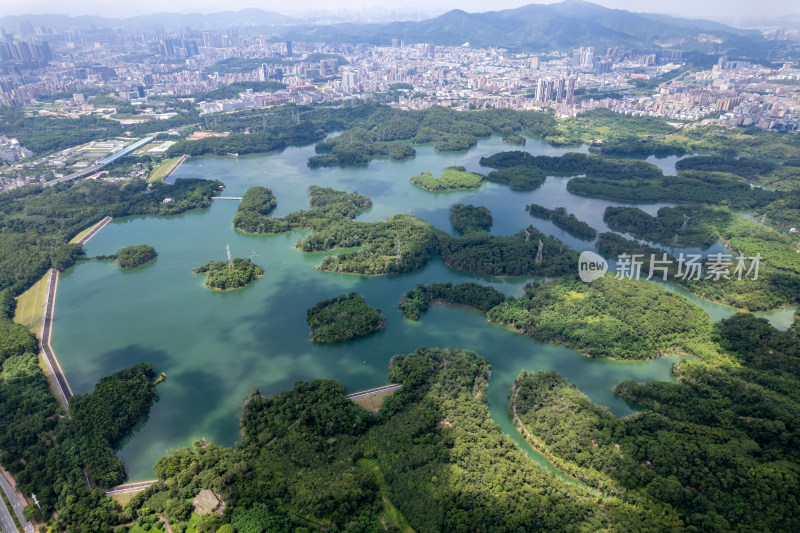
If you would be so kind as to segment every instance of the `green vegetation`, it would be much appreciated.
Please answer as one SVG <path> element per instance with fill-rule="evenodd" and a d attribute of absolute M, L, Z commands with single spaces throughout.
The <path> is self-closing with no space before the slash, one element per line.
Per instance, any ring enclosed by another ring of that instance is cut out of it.
<path fill-rule="evenodd" d="M 551 210 L 537 204 L 532 204 L 526 207 L 531 215 L 545 220 L 549 220 L 556 226 L 574 236 L 587 241 L 594 240 L 597 236 L 597 231 L 586 223 L 577 219 L 574 214 L 567 214 L 566 208 L 561 207 Z"/>
<path fill-rule="evenodd" d="M 357 193 L 346 193 L 312 185 L 309 189 L 311 209 L 294 212 L 279 218 L 265 218 L 260 222 L 263 233 L 276 233 L 297 229 L 311 230 L 315 232 L 297 242 L 297 248 L 305 252 L 322 252 L 345 248 L 359 249 L 325 257 L 319 268 L 324 271 L 375 275 L 380 274 L 410 272 L 423 267 L 433 255 L 440 254 L 447 266 L 461 270 L 492 275 L 532 275 L 551 276 L 562 275 L 573 270 L 578 254 L 553 237 L 548 237 L 531 226 L 514 236 L 497 236 L 484 233 L 473 233 L 454 239 L 427 223 L 409 215 L 396 215 L 383 222 L 357 222 L 353 220 L 359 210 L 371 205 L 371 199 Z M 543 244 L 543 261 L 536 262 L 539 239 Z"/>
<path fill-rule="evenodd" d="M 629 256 L 640 255 L 637 259 L 641 264 L 641 276 L 650 276 L 650 264 L 651 256 L 657 261 L 667 260 L 667 274 L 666 279 L 682 285 L 695 294 L 705 299 L 743 309 L 754 311 L 773 309 L 800 300 L 800 279 L 794 274 L 760 265 L 758 279 L 753 279 L 753 271 L 748 275 L 743 271 L 741 281 L 735 271 L 739 263 L 736 257 L 732 257 L 729 266 L 729 278 L 707 279 L 709 262 L 708 258 L 700 263 L 704 273 L 699 280 L 691 279 L 696 275 L 683 266 L 683 275 L 678 275 L 679 260 L 660 249 L 629 240 L 615 233 L 601 233 L 596 243 L 598 252 L 608 259 L 615 259 L 624 253 Z M 664 279 L 664 271 L 655 269 L 652 275 L 657 279 Z M 747 260 L 744 265 L 744 269 L 750 269 L 751 261 Z M 657 268 L 664 266 L 656 264 Z"/>
<path fill-rule="evenodd" d="M 35 354 L 38 350 L 36 336 L 25 327 L 12 321 L 7 318 L 5 318 L 0 321 L 0 364 L 10 357 L 24 354 L 30 352 Z"/>
<path fill-rule="evenodd" d="M 534 227 L 531 226 L 515 235 L 501 236 L 479 233 L 470 234 L 454 239 L 443 239 L 440 246 L 440 252 L 446 266 L 459 270 L 497 276 L 537 276 L 552 277 L 573 274 L 578 258 L 578 253 L 554 237 L 548 237 Z M 542 262 L 536 261 L 540 241 L 542 245 Z"/>
<path fill-rule="evenodd" d="M 249 233 L 265 233 L 269 224 L 266 220 L 268 214 L 276 207 L 277 202 L 271 190 L 265 187 L 251 187 L 245 192 L 237 209 L 237 212 L 233 220 L 233 226 L 237 229 Z"/>
<path fill-rule="evenodd" d="M 269 218 L 265 216 L 272 208 L 275 201 L 269 189 L 256 187 L 248 189 L 237 214 L 233 224 L 239 229 L 245 229 L 253 233 L 279 233 L 296 229 L 315 230 L 323 229 L 334 222 L 354 219 L 358 212 L 371 206 L 371 199 L 356 192 L 348 194 L 344 192 L 312 185 L 308 187 L 310 210 L 294 212 L 279 218 Z"/>
<path fill-rule="evenodd" d="M 714 338 L 735 360 L 724 359 L 714 363 L 681 361 L 673 370 L 680 383 L 645 383 L 621 382 L 614 391 L 623 398 L 647 408 L 635 416 L 618 419 L 588 399 L 554 372 L 521 373 L 512 392 L 512 405 L 526 431 L 535 436 L 537 445 L 564 470 L 584 482 L 636 504 L 676 511 L 683 528 L 710 531 L 726 531 L 739 528 L 756 531 L 794 531 L 800 524 L 794 503 L 800 494 L 800 469 L 797 465 L 797 431 L 800 341 L 793 335 L 775 330 L 766 320 L 740 313 L 714 326 Z"/>
<path fill-rule="evenodd" d="M 546 177 L 545 173 L 536 167 L 531 166 L 519 165 L 492 171 L 487 175 L 486 179 L 492 182 L 509 185 L 512 190 L 534 190 L 541 186 L 545 181 Z"/>
<path fill-rule="evenodd" d="M 336 343 L 368 335 L 384 327 L 387 324 L 380 311 L 368 305 L 362 296 L 354 291 L 347 295 L 343 295 L 330 299 L 321 301 L 311 308 L 307 310 L 306 317 L 311 330 L 311 341 L 321 343 Z"/>
<path fill-rule="evenodd" d="M 502 136 L 502 142 L 515 145 L 520 145 L 524 146 L 526 143 L 526 138 L 520 135 L 515 134 L 507 134 Z"/>
<path fill-rule="evenodd" d="M 369 132 L 360 128 L 355 128 L 330 139 L 317 144 L 315 148 L 316 152 L 323 155 L 315 156 L 309 159 L 308 166 L 312 168 L 335 166 L 364 165 L 376 156 L 383 156 L 395 160 L 401 160 L 415 156 L 416 151 L 406 143 L 401 141 L 379 142 L 374 142 Z"/>
<path fill-rule="evenodd" d="M 124 247 L 117 251 L 116 256 L 116 260 L 119 267 L 127 269 L 134 268 L 144 264 L 156 258 L 157 254 L 155 249 L 148 245 L 141 245 Z"/>
<path fill-rule="evenodd" d="M 750 180 L 756 180 L 760 177 L 768 174 L 776 169 L 777 165 L 771 162 L 759 159 L 745 158 L 738 158 L 738 159 L 715 156 L 695 156 L 684 158 L 676 162 L 675 167 L 677 171 L 693 170 L 711 172 L 723 172 L 735 174 Z"/>
<path fill-rule="evenodd" d="M 572 152 L 557 156 L 534 156 L 527 152 L 519 151 L 499 152 L 489 157 L 483 157 L 479 160 L 481 165 L 497 169 L 507 169 L 521 167 L 533 167 L 549 175 L 558 176 L 575 176 L 584 174 L 588 177 L 611 180 L 615 181 L 634 178 L 643 179 L 654 179 L 663 177 L 662 171 L 656 166 L 644 161 L 624 159 L 610 159 L 602 157 Z"/>
<path fill-rule="evenodd" d="M 491 211 L 487 208 L 482 206 L 478 207 L 473 205 L 455 204 L 450 209 L 450 214 L 449 218 L 454 229 L 462 234 L 485 231 L 489 231 L 493 223 Z"/>
<path fill-rule="evenodd" d="M 47 380 L 32 352 L 10 356 L 2 364 L 0 375 L 0 463 L 15 476 L 18 488 L 26 494 L 35 493 L 46 517 L 57 509 L 59 516 L 50 520 L 59 530 L 80 531 L 103 531 L 109 526 L 127 521 L 129 516 L 121 512 L 110 499 L 103 497 L 101 491 L 91 491 L 87 486 L 82 468 L 101 489 L 123 482 L 125 477 L 124 466 L 114 454 L 114 446 L 145 417 L 155 398 L 155 388 L 152 382 L 155 374 L 151 365 L 137 364 L 100 380 L 92 393 L 73 397 L 70 403 L 71 419 L 66 417 L 49 390 Z"/>
<path fill-rule="evenodd" d="M 462 166 L 451 166 L 446 169 L 439 178 L 432 176 L 430 172 L 425 172 L 410 179 L 411 183 L 421 188 L 431 191 L 437 191 L 467 189 L 474 189 L 480 187 L 485 178 L 483 175 L 466 171 Z"/>
<path fill-rule="evenodd" d="M 165 215 L 181 213 L 190 209 L 210 206 L 210 198 L 221 185 L 218 181 L 179 179 L 172 185 L 153 183 L 149 193 L 147 184 L 142 180 L 133 180 L 123 185 L 93 180 L 86 180 L 54 187 L 30 186 L 3 193 L 0 197 L 0 294 L 7 290 L 11 297 L 18 295 L 44 276 L 50 267 L 62 270 L 72 265 L 82 254 L 81 245 L 68 243 L 72 237 L 107 216 L 119 217 L 140 214 Z M 173 202 L 163 203 L 164 198 L 172 198 Z"/>
<path fill-rule="evenodd" d="M 155 169 L 147 180 L 149 182 L 158 182 L 163 180 L 166 175 L 170 172 L 181 159 L 180 155 L 175 157 L 172 157 L 163 159 L 157 168 Z"/>
<path fill-rule="evenodd" d="M 485 393 L 491 367 L 472 352 L 422 348 L 412 354 L 395 356 L 388 379 L 404 386 L 386 400 L 376 419 L 345 397 L 342 385 L 330 380 L 296 383 L 290 390 L 267 399 L 255 393 L 247 398 L 242 413 L 243 441 L 231 449 L 200 442 L 191 450 L 179 450 L 159 460 L 155 472 L 163 482 L 132 498 L 130 509 L 141 522 L 158 513 L 168 517 L 173 528 L 188 521 L 185 504 L 202 489 L 212 490 L 226 502 L 223 516 L 208 515 L 202 518 L 202 531 L 213 531 L 259 507 L 264 521 L 291 520 L 293 530 L 309 532 L 321 527 L 331 530 L 365 531 L 382 530 L 392 522 L 382 522 L 390 502 L 395 509 L 398 527 L 405 523 L 416 531 L 527 530 L 533 526 L 546 530 L 664 530 L 674 517 L 674 512 L 661 513 L 658 509 L 630 505 L 619 500 L 589 498 L 577 487 L 565 484 L 530 461 L 490 418 Z"/>
<path fill-rule="evenodd" d="M 708 248 L 719 240 L 724 228 L 733 222 L 735 215 L 727 211 L 700 206 L 692 206 L 671 208 L 665 207 L 659 209 L 655 218 L 638 208 L 608 206 L 603 218 L 611 229 L 629 234 L 636 238 L 666 245 L 688 247 Z"/>
<path fill-rule="evenodd" d="M 512 326 L 516 329 L 541 341 L 562 344 L 573 348 L 590 357 L 606 357 L 620 359 L 645 359 L 671 352 L 697 352 L 697 346 L 710 340 L 710 326 L 707 314 L 701 309 L 678 295 L 667 291 L 656 284 L 633 280 L 619 280 L 607 276 L 588 284 L 576 280 L 554 281 L 528 287 L 523 298 L 509 298 L 506 305 L 493 308 L 487 313 L 490 320 Z"/>
<path fill-rule="evenodd" d="M 451 282 L 445 283 L 434 283 L 427 286 L 418 285 L 416 289 L 409 290 L 404 294 L 399 306 L 403 316 L 411 320 L 418 320 L 423 312 L 428 309 L 433 302 L 440 301 L 445 303 L 473 308 L 485 313 L 492 308 L 505 302 L 506 298 L 504 294 L 489 286 L 484 286 L 473 283 L 464 283 L 453 286 Z"/>
<path fill-rule="evenodd" d="M 193 273 L 197 274 L 206 273 L 206 278 L 204 284 L 207 287 L 216 290 L 234 290 L 245 286 L 257 279 L 263 276 L 264 269 L 247 258 L 232 258 L 232 267 L 225 261 L 211 261 L 203 265 L 192 270 Z"/>

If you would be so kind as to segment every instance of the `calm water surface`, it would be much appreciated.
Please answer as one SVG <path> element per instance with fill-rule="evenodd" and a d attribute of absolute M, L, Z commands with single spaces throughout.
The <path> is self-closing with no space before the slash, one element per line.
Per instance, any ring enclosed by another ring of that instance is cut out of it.
<path fill-rule="evenodd" d="M 611 388 L 621 380 L 669 380 L 674 358 L 628 363 L 586 359 L 568 348 L 544 344 L 486 321 L 484 314 L 462 309 L 435 305 L 417 322 L 406 321 L 396 308 L 404 292 L 420 283 L 473 281 L 492 285 L 509 295 L 519 295 L 529 278 L 493 278 L 452 271 L 436 259 L 420 271 L 403 275 L 373 277 L 325 273 L 316 269 L 325 254 L 302 254 L 293 248 L 303 231 L 277 235 L 246 235 L 233 230 L 231 222 L 239 202 L 218 200 L 209 208 L 171 217 L 131 217 L 114 220 L 86 245 L 87 255 L 109 254 L 122 246 L 146 243 L 155 247 L 160 255 L 154 262 L 132 271 L 121 271 L 111 262 L 86 262 L 61 275 L 52 343 L 75 394 L 89 392 L 99 378 L 139 361 L 149 361 L 168 375 L 147 420 L 119 450 L 132 481 L 152 478 L 154 462 L 168 451 L 202 438 L 227 446 L 239 440 L 237 413 L 245 396 L 252 387 L 267 395 L 282 392 L 298 379 L 331 378 L 341 381 L 349 392 L 386 384 L 390 356 L 426 346 L 472 349 L 487 358 L 494 368 L 488 394 L 493 419 L 539 463 L 543 459 L 523 444 L 508 415 L 508 392 L 519 371 L 555 369 L 595 401 L 620 416 L 633 412 L 635 407 L 614 396 Z M 602 232 L 608 229 L 601 219 L 606 206 L 623 204 L 575 196 L 566 191 L 567 178 L 550 178 L 535 192 L 516 192 L 490 182 L 477 191 L 432 193 L 411 186 L 409 178 L 425 170 L 437 174 L 454 163 L 485 173 L 478 163 L 479 157 L 512 148 L 495 137 L 481 140 L 473 150 L 456 154 L 436 154 L 431 145 L 418 146 L 416 158 L 400 162 L 381 160 L 359 168 L 308 169 L 306 162 L 314 147 L 292 148 L 278 154 L 247 155 L 237 159 L 206 157 L 188 159 L 174 177 L 220 178 L 227 186 L 226 195 L 239 197 L 249 186 L 270 186 L 278 199 L 277 216 L 308 207 L 306 187 L 313 184 L 362 193 L 373 197 L 373 207 L 358 218 L 365 221 L 383 220 L 396 213 L 411 213 L 452 234 L 447 212 L 454 203 L 485 205 L 493 211 L 495 234 L 510 235 L 531 224 L 580 250 L 594 249 L 593 244 L 571 237 L 549 223 L 530 216 L 523 208 L 533 202 L 552 208 L 563 206 Z M 333 346 L 311 344 L 304 312 L 319 300 L 357 290 L 388 319 L 388 327 L 370 336 Z M 245 289 L 225 293 L 206 290 L 192 268 L 211 260 L 223 259 L 228 243 L 234 256 L 250 257 L 265 269 L 265 276 Z M 535 154 L 559 155 L 568 151 L 530 140 L 525 149 Z M 689 297 L 717 320 L 736 311 Z M 772 312 L 771 320 L 786 322 L 794 310 Z M 674 173 L 674 160 L 658 161 L 667 174 Z M 665 203 L 638 206 L 653 215 Z"/>

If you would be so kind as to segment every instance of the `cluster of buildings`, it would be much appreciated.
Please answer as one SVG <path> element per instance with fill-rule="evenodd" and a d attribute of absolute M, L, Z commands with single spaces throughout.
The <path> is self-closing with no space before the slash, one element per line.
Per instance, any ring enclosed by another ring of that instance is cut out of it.
<path fill-rule="evenodd" d="M 258 32 L 241 33 L 236 29 L 205 31 L 187 29 L 180 32 L 70 29 L 59 32 L 21 22 L 16 31 L 0 33 L 0 106 L 28 106 L 29 112 L 74 117 L 95 113 L 127 124 L 175 116 L 188 102 L 203 115 L 279 105 L 376 98 L 402 109 L 423 109 L 436 105 L 465 109 L 492 107 L 518 109 L 552 110 L 559 116 L 569 116 L 602 106 L 623 114 L 654 116 L 686 121 L 705 120 L 732 126 L 748 126 L 792 132 L 800 131 L 800 69 L 791 63 L 776 69 L 723 57 L 710 69 L 698 71 L 684 68 L 683 52 L 673 46 L 636 49 L 582 47 L 568 52 L 515 53 L 499 48 L 480 49 L 469 46 L 438 46 L 431 43 L 406 43 L 397 37 L 384 46 L 354 43 L 335 44 L 278 41 Z M 0 161 L 13 162 L 32 155 L 14 139 L 0 138 Z M 286 87 L 278 90 L 258 82 L 280 81 Z M 199 97 L 234 84 L 242 90 L 225 90 L 208 97 Z"/>

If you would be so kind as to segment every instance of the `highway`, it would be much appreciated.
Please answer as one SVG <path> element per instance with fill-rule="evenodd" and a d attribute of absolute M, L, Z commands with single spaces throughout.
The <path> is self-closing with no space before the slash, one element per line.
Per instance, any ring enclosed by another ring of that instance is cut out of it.
<path fill-rule="evenodd" d="M 4 533 L 19 533 L 14 523 L 10 513 L 6 506 L 4 502 L 0 501 L 0 529 Z"/>
<path fill-rule="evenodd" d="M 3 473 L 0 471 L 0 486 L 7 496 L 12 505 L 13 509 L 24 529 L 25 533 L 34 533 L 33 525 L 25 519 L 23 513 L 24 505 L 19 499 L 16 492 Z M 8 519 L 9 517 L 11 527 L 8 531 L 17 533 L 17 530 L 9 514 Z M 5 528 L 5 522 L 1 520 L 3 523 L 3 527 Z M 5 504 L 1 507 L 5 510 Z M 0 516 L 3 514 L 1 509 L 0 511 Z"/>

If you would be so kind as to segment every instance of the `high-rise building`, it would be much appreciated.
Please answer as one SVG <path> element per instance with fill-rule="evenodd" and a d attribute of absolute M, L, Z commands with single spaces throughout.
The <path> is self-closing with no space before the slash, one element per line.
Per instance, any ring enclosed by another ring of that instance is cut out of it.
<path fill-rule="evenodd" d="M 566 104 L 574 104 L 574 95 L 576 83 L 576 76 L 571 76 L 567 79 L 566 100 Z"/>
<path fill-rule="evenodd" d="M 531 60 L 531 68 L 534 70 L 539 70 L 540 66 L 540 61 L 539 57 L 533 57 Z"/>
<path fill-rule="evenodd" d="M 393 38 L 392 41 L 392 48 L 398 48 L 399 46 L 399 41 L 397 38 Z"/>
<path fill-rule="evenodd" d="M 292 57 L 293 55 L 292 45 L 292 41 L 286 41 L 286 57 Z"/>

